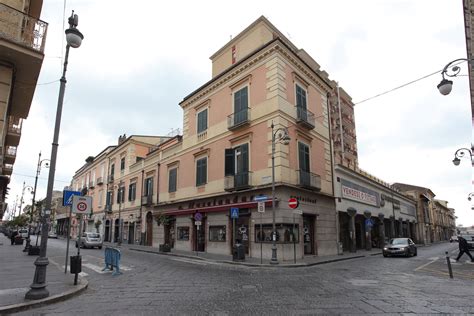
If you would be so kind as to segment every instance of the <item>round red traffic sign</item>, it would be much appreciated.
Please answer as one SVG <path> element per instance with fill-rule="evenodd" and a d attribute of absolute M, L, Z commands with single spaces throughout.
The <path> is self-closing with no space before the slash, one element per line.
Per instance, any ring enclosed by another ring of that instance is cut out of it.
<path fill-rule="evenodd" d="M 298 207 L 299 203 L 297 199 L 295 198 L 290 198 L 288 202 L 289 207 L 293 209 L 296 209 Z"/>
<path fill-rule="evenodd" d="M 82 212 L 86 211 L 87 207 L 87 204 L 84 202 L 79 202 L 77 205 L 77 210 Z"/>

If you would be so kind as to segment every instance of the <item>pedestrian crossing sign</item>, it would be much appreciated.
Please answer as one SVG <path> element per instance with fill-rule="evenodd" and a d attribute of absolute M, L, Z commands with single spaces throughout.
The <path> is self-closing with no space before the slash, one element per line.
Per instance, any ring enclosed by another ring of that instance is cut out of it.
<path fill-rule="evenodd" d="M 231 217 L 232 219 L 236 219 L 239 218 L 239 208 L 231 208 Z"/>
<path fill-rule="evenodd" d="M 82 196 L 80 191 L 74 191 L 64 190 L 63 193 L 63 206 L 72 206 L 72 199 L 74 195 Z"/>

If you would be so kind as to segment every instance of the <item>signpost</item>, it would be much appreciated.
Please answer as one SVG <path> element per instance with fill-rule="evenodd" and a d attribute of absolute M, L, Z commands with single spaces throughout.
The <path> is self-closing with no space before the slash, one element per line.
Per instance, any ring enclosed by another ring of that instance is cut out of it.
<path fill-rule="evenodd" d="M 72 213 L 79 214 L 80 216 L 79 230 L 77 236 L 77 257 L 80 257 L 81 239 L 82 234 L 83 218 L 83 214 L 90 214 L 92 209 L 92 197 L 88 196 L 84 196 L 72 195 Z M 77 283 L 78 273 L 75 273 L 74 285 L 78 284 Z"/>
<path fill-rule="evenodd" d="M 64 190 L 63 193 L 63 206 L 70 206 L 69 211 L 69 218 L 67 230 L 67 244 L 66 253 L 65 268 L 64 272 L 66 275 L 67 271 L 68 261 L 69 252 L 70 232 L 71 221 L 72 213 L 72 197 L 75 195 L 81 196 L 81 192 L 77 191 L 72 191 Z"/>
<path fill-rule="evenodd" d="M 260 214 L 260 240 L 261 264 L 263 264 L 263 231 L 262 224 L 263 220 L 262 216 L 265 211 L 265 202 L 263 201 L 259 201 L 258 204 L 258 211 Z"/>
<path fill-rule="evenodd" d="M 202 225 L 202 219 L 203 217 L 201 213 L 198 212 L 194 214 L 194 218 L 196 227 L 196 236 L 195 240 L 196 254 L 198 257 L 198 237 L 201 225 Z"/>
<path fill-rule="evenodd" d="M 236 243 L 236 229 L 235 224 L 236 226 L 236 220 L 239 216 L 239 208 L 234 207 L 230 209 L 231 215 L 232 220 L 233 218 L 233 240 L 234 246 Z"/>

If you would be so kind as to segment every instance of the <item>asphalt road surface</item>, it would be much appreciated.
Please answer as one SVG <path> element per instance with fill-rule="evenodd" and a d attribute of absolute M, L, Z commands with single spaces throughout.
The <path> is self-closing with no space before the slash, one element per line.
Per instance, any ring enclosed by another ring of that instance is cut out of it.
<path fill-rule="evenodd" d="M 418 248 L 418 256 L 409 258 L 385 258 L 380 255 L 302 268 L 266 268 L 239 266 L 126 250 L 122 251 L 122 275 L 112 276 L 110 271 L 102 271 L 104 249 L 81 249 L 83 264 L 83 275 L 89 282 L 89 287 L 83 294 L 65 301 L 24 312 L 19 315 L 168 315 L 237 315 L 260 314 L 264 315 L 337 314 L 349 315 L 376 314 L 474 314 L 474 266 L 465 255 L 459 263 L 452 262 L 454 278 L 449 277 L 445 252 L 454 258 L 457 254 L 457 244 L 443 243 Z M 49 269 L 64 269 L 66 240 L 48 240 Z M 70 254 L 78 251 L 71 242 Z"/>

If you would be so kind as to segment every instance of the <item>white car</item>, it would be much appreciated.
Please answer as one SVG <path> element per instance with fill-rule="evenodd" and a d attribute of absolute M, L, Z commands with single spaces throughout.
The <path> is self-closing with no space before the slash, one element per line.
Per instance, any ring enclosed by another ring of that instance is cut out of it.
<path fill-rule="evenodd" d="M 57 234 L 53 231 L 49 231 L 48 234 L 48 238 L 58 238 Z"/>
<path fill-rule="evenodd" d="M 454 235 L 450 237 L 450 242 L 458 242 L 458 236 L 456 235 Z"/>

